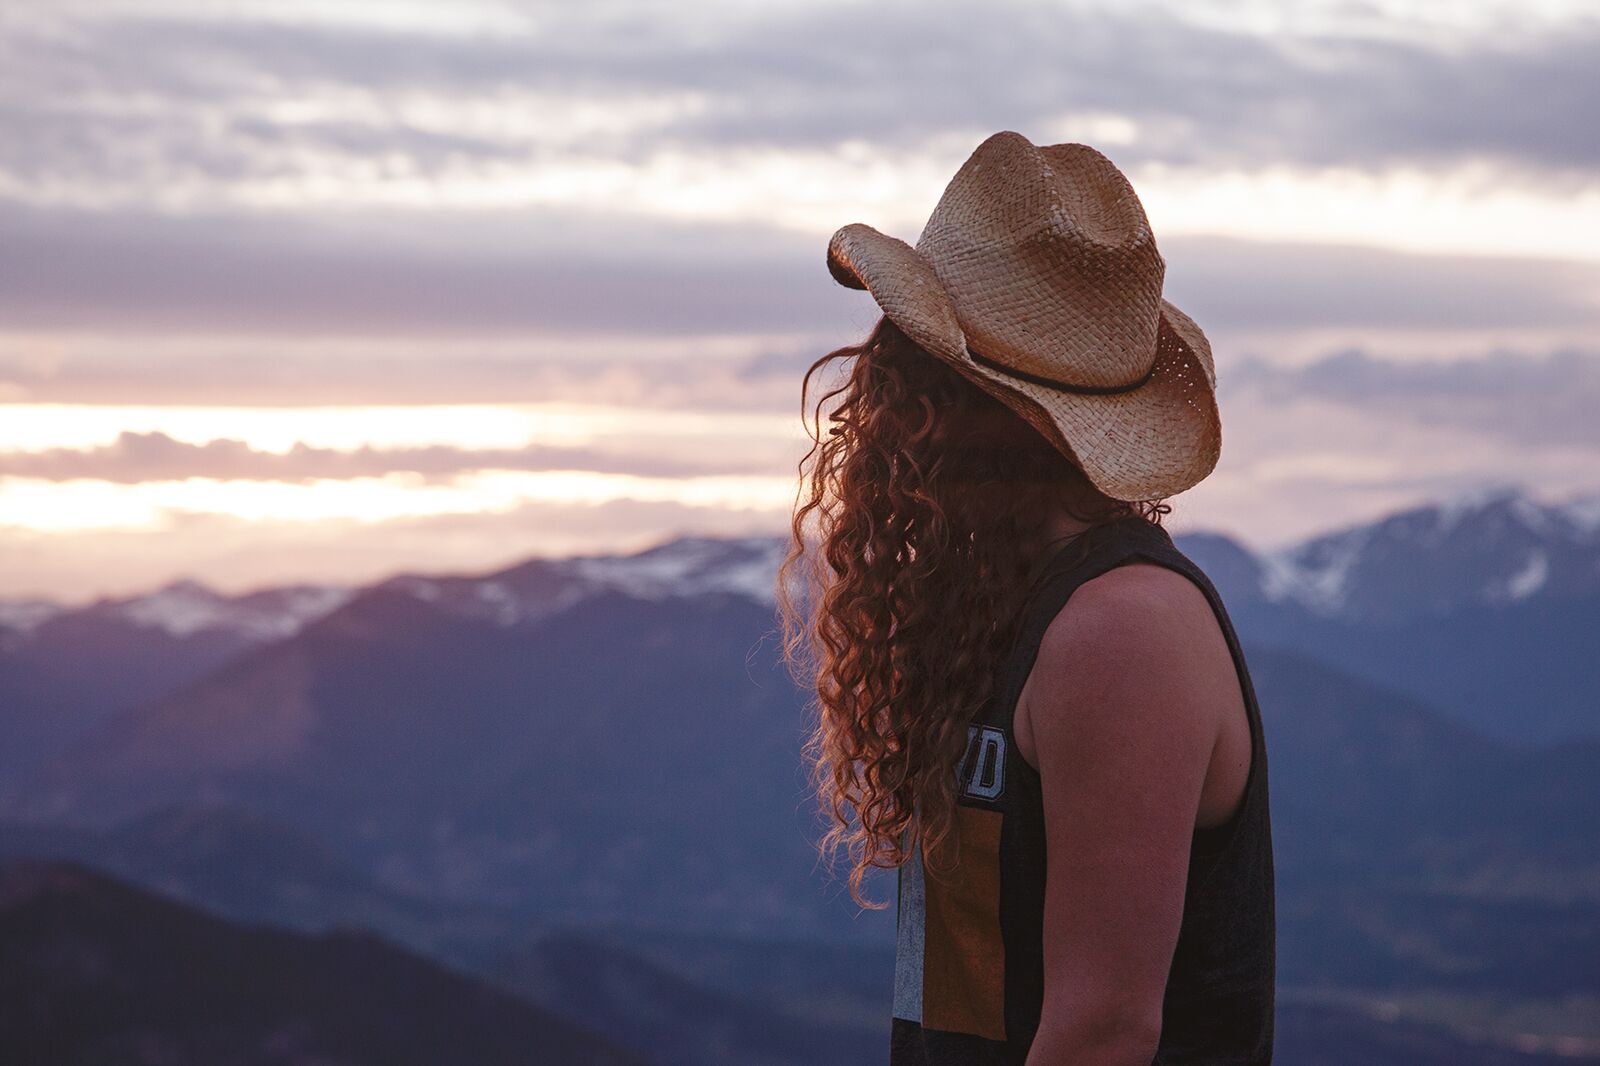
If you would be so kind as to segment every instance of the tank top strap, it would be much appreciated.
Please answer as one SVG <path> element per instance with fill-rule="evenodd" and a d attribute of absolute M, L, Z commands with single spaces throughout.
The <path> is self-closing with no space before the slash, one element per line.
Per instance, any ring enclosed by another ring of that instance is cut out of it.
<path fill-rule="evenodd" d="M 1009 725 L 1009 718 L 1035 660 L 1045 631 L 1079 586 L 1140 554 L 1164 563 L 1180 566 L 1188 560 L 1177 551 L 1164 528 L 1139 516 L 1127 516 L 1094 526 L 1070 539 L 1063 545 L 1042 555 L 1032 569 L 1020 615 L 1019 623 L 1008 655 L 1004 659 L 993 706 Z"/>

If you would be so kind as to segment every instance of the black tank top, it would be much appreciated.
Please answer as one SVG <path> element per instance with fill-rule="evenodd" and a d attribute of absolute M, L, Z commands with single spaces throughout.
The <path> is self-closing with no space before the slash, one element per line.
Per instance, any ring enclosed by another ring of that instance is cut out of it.
<path fill-rule="evenodd" d="M 1177 549 L 1164 528 L 1133 515 L 1094 527 L 1046 556 L 1036 565 L 1013 648 L 1003 663 L 993 695 L 969 728 L 969 741 L 958 779 L 959 863 L 943 880 L 925 877 L 917 853 L 898 872 L 897 947 L 890 1066 L 1022 1066 L 1039 1024 L 1043 994 L 1042 942 L 1046 871 L 1044 818 L 1038 772 L 1016 753 L 1012 715 L 1046 629 L 1078 586 L 1117 566 L 1140 559 L 1183 573 L 1205 593 L 1226 638 L 1244 693 L 1253 747 L 1243 805 L 1227 823 L 1193 833 L 1182 922 L 1163 1003 L 1163 1028 L 1154 1064 L 1269 1064 L 1273 1042 L 1275 959 L 1274 871 L 1269 811 L 1266 750 L 1258 705 L 1239 641 L 1216 589 L 1199 567 Z"/>

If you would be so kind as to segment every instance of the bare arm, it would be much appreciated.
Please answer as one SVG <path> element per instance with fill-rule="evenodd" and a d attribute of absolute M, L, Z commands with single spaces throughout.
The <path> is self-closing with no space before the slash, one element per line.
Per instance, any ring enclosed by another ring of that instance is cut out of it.
<path fill-rule="evenodd" d="M 1158 1048 L 1164 991 L 1181 923 L 1191 839 L 1217 727 L 1203 694 L 1203 642 L 1195 640 L 1196 624 L 1216 624 L 1203 595 L 1183 576 L 1155 566 L 1135 564 L 1115 569 L 1083 585 L 1046 632 L 1025 696 L 1043 794 L 1048 858 L 1044 930 L 1045 993 L 1040 1027 L 1027 1060 L 1029 1066 L 1149 1066 Z"/>

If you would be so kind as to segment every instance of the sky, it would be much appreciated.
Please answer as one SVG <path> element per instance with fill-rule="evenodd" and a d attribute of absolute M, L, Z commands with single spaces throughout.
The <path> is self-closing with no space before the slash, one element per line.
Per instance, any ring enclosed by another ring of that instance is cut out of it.
<path fill-rule="evenodd" d="M 1578 0 L 1247 2 L 655 2 L 9 0 L 0 7 L 0 596 L 86 601 L 192 576 L 231 592 L 288 582 L 361 582 L 399 571 L 487 571 L 533 555 L 632 550 L 676 534 L 785 530 L 804 440 L 799 378 L 813 358 L 865 335 L 878 316 L 869 296 L 835 285 L 823 265 L 828 235 L 859 221 L 914 243 L 947 180 L 986 135 L 1010 128 L 1041 144 L 1080 141 L 1104 151 L 1133 181 L 1167 264 L 1164 294 L 1201 324 L 1216 356 L 1224 451 L 1214 474 L 1173 501 L 1173 529 L 1216 529 L 1264 550 L 1418 503 L 1511 484 L 1549 500 L 1600 491 L 1600 12 Z"/>

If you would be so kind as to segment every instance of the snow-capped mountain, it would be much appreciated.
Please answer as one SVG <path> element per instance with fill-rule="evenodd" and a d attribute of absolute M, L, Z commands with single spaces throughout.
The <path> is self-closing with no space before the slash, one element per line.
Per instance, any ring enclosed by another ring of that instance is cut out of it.
<path fill-rule="evenodd" d="M 1524 603 L 1546 598 L 1573 599 L 1600 595 L 1600 494 L 1550 504 L 1510 488 L 1498 488 L 1396 513 L 1372 523 L 1330 532 L 1278 551 L 1255 552 L 1222 533 L 1178 534 L 1176 543 L 1200 562 L 1231 602 L 1261 602 L 1358 623 L 1442 616 L 1462 608 Z M 608 591 L 647 601 L 725 593 L 770 604 L 785 537 L 731 538 L 684 537 L 632 555 L 593 555 L 562 559 L 536 559 L 501 572 L 480 577 L 396 577 L 388 585 L 462 613 L 512 623 L 544 617 Z"/>
<path fill-rule="evenodd" d="M 776 572 L 787 542 L 779 537 L 718 538 L 687 536 L 629 555 L 591 555 L 554 559 L 536 559 L 486 576 L 434 576 L 402 575 L 385 581 L 380 587 L 401 591 L 458 615 L 492 620 L 503 625 L 534 621 L 559 613 L 595 596 L 613 593 L 648 601 L 715 595 L 738 596 L 764 603 L 772 601 Z"/>
<path fill-rule="evenodd" d="M 18 599 L 14 600 L 0 600 L 0 647 L 6 637 L 15 637 L 29 632 L 38 626 L 69 609 L 61 605 L 44 599 Z"/>
<path fill-rule="evenodd" d="M 770 602 L 776 571 L 787 542 L 778 537 L 720 538 L 685 536 L 631 555 L 599 554 L 551 559 L 538 558 L 486 575 L 397 575 L 378 584 L 459 613 L 509 624 L 548 616 L 593 596 L 613 592 L 645 601 L 722 594 Z M 223 632 L 256 643 L 288 637 L 347 603 L 359 589 L 324 585 L 294 585 L 231 596 L 185 578 L 144 594 L 73 608 L 38 599 L 0 600 L 0 648 L 14 646 L 49 622 L 71 616 L 93 617 L 182 638 L 205 632 Z"/>
<path fill-rule="evenodd" d="M 1261 602 L 1302 609 L 1318 617 L 1377 622 L 1444 615 L 1462 607 L 1520 603 L 1543 598 L 1575 599 L 1600 594 L 1600 494 L 1554 503 L 1542 502 L 1514 489 L 1498 488 L 1396 513 L 1378 521 L 1327 533 L 1277 551 L 1255 552 L 1219 533 L 1180 534 L 1177 542 L 1206 568 L 1230 602 Z M 456 613 L 511 624 L 547 617 L 595 596 L 613 592 L 643 601 L 725 594 L 771 603 L 776 573 L 788 540 L 780 535 L 725 538 L 685 536 L 640 552 L 532 559 L 507 569 L 480 575 L 401 574 L 379 584 Z M 295 585 L 232 597 L 184 579 L 149 593 L 73 609 L 39 600 L 0 600 L 0 649 L 64 615 L 87 613 L 179 637 L 219 631 L 252 644 L 288 637 L 347 602 L 359 590 L 331 586 Z"/>
<path fill-rule="evenodd" d="M 186 580 L 170 584 L 155 592 L 114 606 L 135 623 L 160 628 L 178 637 L 204 630 L 231 629 L 245 636 L 266 640 L 292 635 L 307 622 L 320 617 L 346 602 L 352 594 L 350 589 L 330 586 L 289 586 L 233 597 L 223 595 L 197 582 Z"/>
<path fill-rule="evenodd" d="M 192 581 L 179 581 L 145 594 L 72 607 L 35 600 L 0 602 L 0 778 L 52 751 L 113 714 L 162 696 L 214 669 L 241 652 L 292 636 L 311 620 L 324 616 L 350 598 L 352 590 L 313 586 L 289 586 L 237 596 L 224 595 Z"/>
<path fill-rule="evenodd" d="M 407 602 L 445 615 L 504 628 L 533 623 L 607 594 L 638 602 L 717 596 L 768 604 L 785 541 L 778 537 L 721 539 L 687 536 L 634 554 L 532 560 L 485 575 L 401 575 L 367 588 L 298 584 L 231 596 L 186 579 L 148 593 L 73 608 L 36 599 L 0 601 L 0 781 L 29 767 L 109 717 L 167 695 L 201 679 L 237 656 L 292 639 L 313 624 L 350 607 L 348 622 L 370 617 Z"/>
<path fill-rule="evenodd" d="M 255 642 L 290 636 L 308 622 L 342 605 L 353 594 L 351 589 L 329 586 L 301 585 L 278 587 L 236 596 L 226 595 L 193 580 L 182 579 L 147 593 L 123 598 L 107 598 L 77 609 L 37 599 L 0 601 L 0 637 L 9 637 L 10 644 L 31 634 L 44 625 L 70 615 L 92 617 L 107 623 L 121 622 L 132 627 L 160 631 L 172 637 L 187 637 L 203 632 L 227 632 Z"/>
<path fill-rule="evenodd" d="M 1261 595 L 1270 602 L 1296 604 L 1319 616 L 1376 622 L 1446 615 L 1466 606 L 1509 605 L 1542 598 L 1571 600 L 1600 594 L 1600 496 L 1586 496 L 1555 503 L 1540 502 L 1517 490 L 1500 488 L 1401 512 L 1376 522 L 1322 535 L 1283 551 L 1262 554 Z"/>

